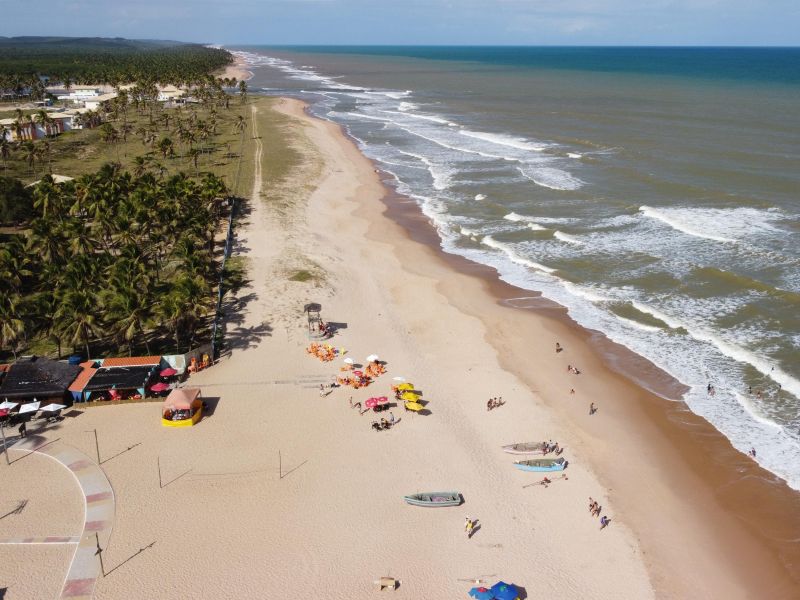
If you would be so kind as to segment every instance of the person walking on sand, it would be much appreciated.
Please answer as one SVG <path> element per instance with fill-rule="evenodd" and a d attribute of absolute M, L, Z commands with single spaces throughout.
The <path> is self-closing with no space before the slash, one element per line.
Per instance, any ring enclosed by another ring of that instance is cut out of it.
<path fill-rule="evenodd" d="M 591 404 L 590 402 L 589 415 L 594 415 L 597 410 L 593 402 Z"/>
<path fill-rule="evenodd" d="M 466 517 L 465 526 L 465 531 L 467 535 L 468 539 L 472 537 L 471 536 L 474 526 L 474 522 L 468 517 Z"/>
<path fill-rule="evenodd" d="M 561 343 L 556 342 L 555 347 L 555 349 L 556 353 L 560 353 L 563 349 L 560 344 Z"/>
<path fill-rule="evenodd" d="M 395 418 L 392 412 L 390 412 L 389 417 L 389 422 L 392 427 L 395 423 Z"/>
<path fill-rule="evenodd" d="M 607 527 L 610 522 L 609 518 L 605 516 L 602 516 L 600 520 L 601 525 L 600 529 L 602 530 L 606 527 Z"/>
<path fill-rule="evenodd" d="M 26 423 L 23 421 L 19 427 L 18 429 L 20 437 L 23 438 L 23 437 L 27 437 Z"/>
<path fill-rule="evenodd" d="M 320 397 L 324 397 L 325 395 L 325 388 L 323 384 L 320 384 L 320 391 L 319 393 Z"/>

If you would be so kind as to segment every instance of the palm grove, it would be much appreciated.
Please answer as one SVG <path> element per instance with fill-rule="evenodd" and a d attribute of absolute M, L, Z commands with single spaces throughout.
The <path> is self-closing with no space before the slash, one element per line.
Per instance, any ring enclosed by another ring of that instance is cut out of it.
<path fill-rule="evenodd" d="M 104 109 L 108 120 L 99 130 L 106 147 L 106 156 L 112 160 L 95 171 L 57 185 L 48 174 L 35 186 L 28 188 L 10 177 L 0 178 L 0 219 L 18 224 L 0 235 L 0 341 L 3 351 L 14 353 L 49 346 L 59 355 L 77 349 L 86 355 L 165 351 L 184 352 L 208 338 L 220 261 L 216 242 L 227 207 L 228 190 L 210 157 L 203 171 L 203 155 L 221 151 L 216 141 L 221 123 L 243 141 L 245 124 L 242 116 L 225 115 L 231 97 L 223 90 L 233 82 L 205 75 L 191 91 L 198 100 L 199 109 L 164 110 L 157 101 L 154 81 L 140 81 L 134 89 L 121 94 Z M 146 152 L 122 161 L 117 153 L 128 136 L 137 136 Z M 45 154 L 30 158 L 31 167 L 48 160 Z M 240 87 L 242 103 L 246 97 L 246 84 Z M 234 157 L 228 142 L 226 156 Z M 47 151 L 58 153 L 57 143 Z"/>

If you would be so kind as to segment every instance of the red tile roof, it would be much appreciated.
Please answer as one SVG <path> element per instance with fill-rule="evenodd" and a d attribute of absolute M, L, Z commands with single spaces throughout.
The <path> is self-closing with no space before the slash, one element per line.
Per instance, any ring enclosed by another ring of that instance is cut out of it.
<path fill-rule="evenodd" d="M 133 357 L 111 358 L 105 359 L 102 364 L 101 368 L 114 367 L 143 366 L 158 365 L 161 361 L 161 356 L 145 356 L 143 357 Z"/>
<path fill-rule="evenodd" d="M 80 365 L 84 367 L 69 387 L 68 390 L 72 392 L 81 392 L 83 390 L 97 370 L 97 369 L 90 366 L 93 362 L 85 362 Z"/>

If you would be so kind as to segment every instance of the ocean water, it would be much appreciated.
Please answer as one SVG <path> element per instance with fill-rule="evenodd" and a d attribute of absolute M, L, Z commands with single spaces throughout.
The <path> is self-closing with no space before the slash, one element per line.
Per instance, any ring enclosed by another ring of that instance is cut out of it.
<path fill-rule="evenodd" d="M 518 48 L 253 48 L 241 49 L 254 70 L 251 90 L 302 97 L 311 103 L 313 113 L 343 125 L 365 153 L 390 174 L 398 191 L 414 199 L 438 230 L 444 250 L 496 268 L 506 282 L 541 293 L 566 307 L 575 320 L 644 356 L 690 388 L 683 400 L 745 452 L 755 446 L 762 465 L 800 490 L 800 49 Z"/>

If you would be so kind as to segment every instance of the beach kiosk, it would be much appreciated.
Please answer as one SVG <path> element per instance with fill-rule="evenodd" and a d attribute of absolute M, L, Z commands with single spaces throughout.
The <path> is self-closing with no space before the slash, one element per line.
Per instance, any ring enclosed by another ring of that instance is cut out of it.
<path fill-rule="evenodd" d="M 165 400 L 162 407 L 162 425 L 168 427 L 190 427 L 197 423 L 202 417 L 203 404 L 200 398 L 201 390 L 198 388 L 182 388 L 172 390 Z"/>

